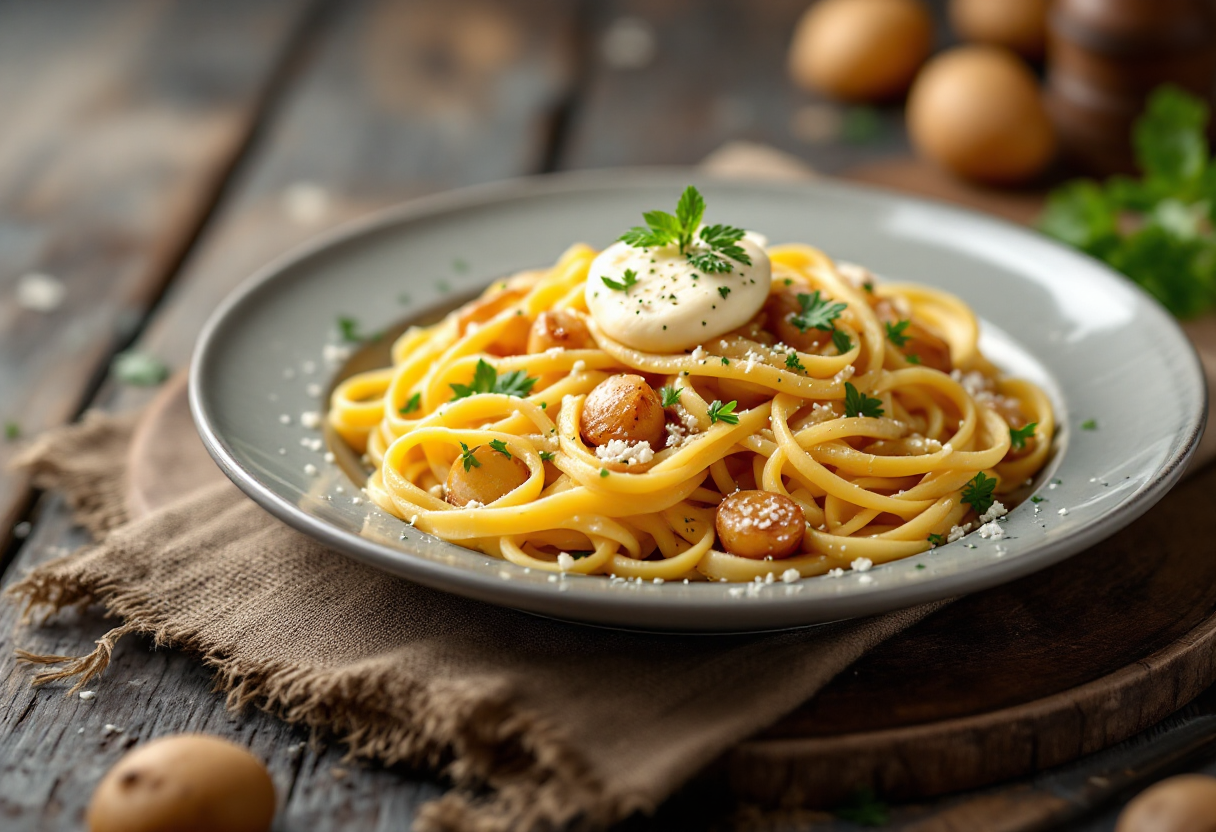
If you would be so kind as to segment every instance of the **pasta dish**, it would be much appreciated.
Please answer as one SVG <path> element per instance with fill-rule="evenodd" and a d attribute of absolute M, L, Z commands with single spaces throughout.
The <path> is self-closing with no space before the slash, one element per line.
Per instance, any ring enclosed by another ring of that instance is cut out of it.
<path fill-rule="evenodd" d="M 960 299 L 927 286 L 879 281 L 861 266 L 836 262 L 809 245 L 773 245 L 754 232 L 704 222 L 705 200 L 691 187 L 680 197 L 675 214 L 654 210 L 603 252 L 575 244 L 551 267 L 514 274 L 430 326 L 410 328 L 392 346 L 392 365 L 349 377 L 334 390 L 327 417 L 333 429 L 374 467 L 365 490 L 376 505 L 427 533 L 533 569 L 640 580 L 785 581 L 859 571 L 953 542 L 973 530 L 985 538 L 1003 538 L 1004 497 L 1042 469 L 1051 448 L 1055 420 L 1047 397 L 1033 383 L 1005 376 L 979 352 L 977 318 Z"/>

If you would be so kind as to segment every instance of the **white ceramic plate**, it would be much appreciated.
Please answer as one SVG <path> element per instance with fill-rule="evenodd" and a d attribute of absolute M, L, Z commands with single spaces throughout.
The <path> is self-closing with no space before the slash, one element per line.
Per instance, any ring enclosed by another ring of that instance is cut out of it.
<path fill-rule="evenodd" d="M 643 170 L 560 175 L 482 187 L 413 202 L 356 224 L 266 268 L 227 300 L 211 319 L 200 339 L 190 378 L 191 407 L 206 446 L 232 480 L 275 516 L 360 561 L 429 586 L 483 601 L 575 621 L 648 629 L 712 632 L 789 627 L 867 615 L 991 587 L 1049 566 L 1113 534 L 1149 508 L 1177 481 L 1202 432 L 1207 394 L 1198 359 L 1174 321 L 1141 290 L 1103 266 L 1026 230 L 965 210 L 836 183 L 761 184 L 711 179 L 700 172 Z M 1002 541 L 970 538 L 863 573 L 751 588 L 709 583 L 645 585 L 585 576 L 558 577 L 530 571 L 425 535 L 368 503 L 337 466 L 324 462 L 317 432 L 301 425 L 300 414 L 322 409 L 337 366 L 332 359 L 338 315 L 352 315 L 369 332 L 431 315 L 510 272 L 549 264 L 576 240 L 602 248 L 650 208 L 669 206 L 688 183 L 701 189 L 715 218 L 765 233 L 773 242 L 800 241 L 817 245 L 834 257 L 867 265 L 884 279 L 920 282 L 958 294 L 983 320 L 982 350 L 999 366 L 1045 387 L 1057 407 L 1060 430 L 1053 458 L 1033 488 L 1046 502 L 1023 502 L 1010 513 Z M 1093 418 L 1097 430 L 1080 429 Z"/>

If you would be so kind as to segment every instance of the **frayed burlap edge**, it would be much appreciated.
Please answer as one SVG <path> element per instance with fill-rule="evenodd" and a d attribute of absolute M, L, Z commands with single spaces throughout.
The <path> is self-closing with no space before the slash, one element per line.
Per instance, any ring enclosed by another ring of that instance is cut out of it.
<path fill-rule="evenodd" d="M 80 423 L 43 434 L 35 439 L 13 461 L 10 467 L 28 473 L 36 487 L 62 491 L 76 521 L 98 539 L 110 530 L 127 521 L 126 496 L 126 451 L 140 413 L 109 414 L 98 411 L 87 411 Z M 122 460 L 122 464 L 115 465 L 115 460 Z"/>
<path fill-rule="evenodd" d="M 148 598 L 78 566 L 96 547 L 88 547 L 38 567 L 5 592 L 25 603 L 24 621 L 34 612 L 50 615 L 70 607 L 98 604 L 123 623 L 98 639 L 94 650 L 83 656 L 42 655 L 18 649 L 19 660 L 36 665 L 64 665 L 35 675 L 34 686 L 73 678 L 69 696 L 105 670 L 117 640 L 132 632 L 150 636 L 156 645 L 196 652 L 216 674 L 216 689 L 226 694 L 229 709 L 256 706 L 286 721 L 334 735 L 348 747 L 350 757 L 431 767 L 462 787 L 422 807 L 415 822 L 422 832 L 508 832 L 519 830 L 599 829 L 636 812 L 655 809 L 643 795 L 608 795 L 564 737 L 538 715 L 517 709 L 508 690 L 490 691 L 479 685 L 450 686 L 436 693 L 419 685 L 389 688 L 379 677 L 307 667 L 252 663 L 232 657 L 197 630 L 172 625 Z M 133 417 L 88 414 L 83 422 L 36 440 L 17 460 L 40 487 L 62 490 L 79 523 L 100 536 L 125 521 L 125 467 L 111 462 L 121 458 L 136 421 Z"/>

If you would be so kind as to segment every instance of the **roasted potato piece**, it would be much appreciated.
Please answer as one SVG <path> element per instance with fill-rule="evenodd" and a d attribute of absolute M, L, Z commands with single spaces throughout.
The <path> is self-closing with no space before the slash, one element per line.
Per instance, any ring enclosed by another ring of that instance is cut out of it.
<path fill-rule="evenodd" d="M 523 484 L 529 477 L 529 470 L 523 462 L 514 456 L 509 456 L 486 445 L 472 449 L 470 462 L 467 469 L 464 461 L 460 456 L 452 466 L 446 480 L 446 501 L 461 508 L 473 502 L 483 505 L 491 503 Z"/>
<path fill-rule="evenodd" d="M 565 349 L 582 349 L 594 345 L 589 329 L 580 316 L 570 310 L 554 310 L 541 312 L 531 326 L 527 343 L 527 352 L 533 354 L 542 352 L 555 347 Z"/>
<path fill-rule="evenodd" d="M 649 443 L 652 448 L 660 448 L 664 431 L 665 415 L 659 395 L 640 375 L 622 374 L 609 377 L 596 386 L 586 397 L 579 426 L 583 439 L 589 444 L 595 446 L 604 445 L 615 439 L 635 444 L 641 441 Z"/>
<path fill-rule="evenodd" d="M 715 525 L 721 545 L 731 554 L 752 559 L 780 559 L 789 557 L 798 551 L 802 542 L 806 525 L 804 514 L 800 506 L 788 497 L 760 490 L 737 491 L 723 500 L 717 509 Z"/>

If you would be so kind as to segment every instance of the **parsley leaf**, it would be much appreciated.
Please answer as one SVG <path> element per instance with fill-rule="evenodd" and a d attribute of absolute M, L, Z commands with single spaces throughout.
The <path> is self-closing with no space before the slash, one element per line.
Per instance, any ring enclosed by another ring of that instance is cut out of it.
<path fill-rule="evenodd" d="M 717 289 L 720 296 L 725 300 L 729 295 L 732 290 L 728 287 L 722 286 Z"/>
<path fill-rule="evenodd" d="M 499 377 L 495 368 L 483 359 L 479 359 L 471 385 L 449 384 L 454 393 L 453 401 L 481 393 L 495 393 L 524 398 L 528 395 L 538 379 L 534 377 L 528 377 L 525 370 L 516 370 Z"/>
<path fill-rule="evenodd" d="M 1021 428 L 1010 428 L 1011 448 L 1016 450 L 1020 450 L 1024 448 L 1027 440 L 1033 437 L 1037 423 L 1030 423 Z"/>
<path fill-rule="evenodd" d="M 1176 87 L 1165 85 L 1152 92 L 1144 113 L 1134 124 L 1133 139 L 1141 179 L 1115 176 L 1102 183 L 1085 179 L 1071 181 L 1052 192 L 1039 223 L 1040 230 L 1109 264 L 1146 289 L 1178 317 L 1192 317 L 1216 306 L 1216 164 L 1210 158 L 1206 128 L 1210 117 L 1206 103 Z"/>
<path fill-rule="evenodd" d="M 934 533 L 929 535 L 927 539 L 929 543 L 935 546 L 939 546 L 944 545 L 946 541 L 944 536 L 940 534 Z"/>
<path fill-rule="evenodd" d="M 649 211 L 642 214 L 647 225 L 634 227 L 618 238 L 629 245 L 642 248 L 658 247 L 675 244 L 693 267 L 706 274 L 730 272 L 732 260 L 751 266 L 751 258 L 738 243 L 746 235 L 744 230 L 724 225 L 713 225 L 701 229 L 700 240 L 708 247 L 709 251 L 693 251 L 692 248 L 705 211 L 705 201 L 696 188 L 689 185 L 680 197 L 674 216 L 662 211 Z"/>
<path fill-rule="evenodd" d="M 1030 498 L 1032 503 L 1036 504 L 1047 501 L 1047 499 L 1039 495 L 1034 495 Z"/>
<path fill-rule="evenodd" d="M 914 353 L 905 355 L 905 360 L 910 364 L 917 365 L 921 365 L 921 360 L 920 356 Z"/>
<path fill-rule="evenodd" d="M 664 408 L 671 407 L 679 403 L 681 389 L 673 386 L 664 386 L 659 391 L 662 398 L 662 404 Z"/>
<path fill-rule="evenodd" d="M 419 409 L 421 405 L 420 400 L 421 396 L 420 392 L 415 392 L 399 410 L 400 415 L 407 415 Z"/>
<path fill-rule="evenodd" d="M 615 291 L 628 292 L 626 291 L 638 282 L 636 270 L 628 269 L 623 273 L 624 282 L 619 282 L 606 277 L 601 277 L 602 282 L 609 288 Z"/>
<path fill-rule="evenodd" d="M 846 397 L 845 401 L 846 417 L 869 417 L 876 418 L 883 415 L 883 410 L 880 399 L 868 397 L 849 382 L 845 382 Z"/>
<path fill-rule="evenodd" d="M 910 337 L 905 334 L 905 331 L 911 322 L 907 320 L 902 320 L 895 324 L 889 323 L 885 323 L 886 334 L 889 341 L 897 347 L 901 347 L 905 346 Z"/>
<path fill-rule="evenodd" d="M 481 463 L 475 458 L 474 453 L 482 446 L 476 446 L 470 450 L 464 442 L 459 443 L 462 450 L 459 460 L 463 465 L 465 471 L 468 472 L 475 467 L 481 467 Z"/>
<path fill-rule="evenodd" d="M 997 482 L 996 478 L 985 477 L 984 472 L 980 472 L 962 488 L 962 502 L 969 504 L 979 515 L 983 515 L 991 506 L 995 500 L 993 492 Z"/>
<path fill-rule="evenodd" d="M 21 437 L 21 429 L 19 423 L 12 421 L 7 421 L 4 426 L 4 433 L 6 441 L 15 441 Z"/>
<path fill-rule="evenodd" d="M 1096 419 L 1089 419 L 1083 422 L 1082 422 L 1080 426 L 1082 430 L 1092 431 L 1097 430 L 1098 426 Z"/>
<path fill-rule="evenodd" d="M 351 317 L 345 316 L 340 316 L 337 320 L 337 324 L 340 336 L 343 341 L 350 343 L 357 343 L 363 340 L 359 333 L 360 326 L 357 320 Z"/>
<path fill-rule="evenodd" d="M 505 441 L 501 440 L 491 440 L 489 443 L 489 447 L 493 450 L 505 456 L 509 459 L 513 458 L 513 457 L 506 445 Z"/>
<path fill-rule="evenodd" d="M 555 452 L 545 451 L 540 451 L 539 455 L 542 461 L 552 461 L 556 456 Z"/>
<path fill-rule="evenodd" d="M 711 424 L 721 422 L 734 425 L 739 423 L 739 417 L 733 413 L 737 405 L 736 400 L 725 404 L 718 400 L 714 400 L 711 404 L 708 410 L 708 414 Z"/>
<path fill-rule="evenodd" d="M 792 350 L 785 358 L 785 365 L 787 369 L 805 372 L 805 367 L 801 362 L 797 352 Z"/>
<path fill-rule="evenodd" d="M 609 476 L 609 471 L 605 468 L 601 468 L 599 474 L 600 478 L 605 478 Z"/>
<path fill-rule="evenodd" d="M 801 313 L 790 316 L 789 321 L 803 333 L 812 328 L 824 331 L 831 331 L 835 329 L 832 323 L 846 309 L 847 305 L 843 303 L 832 303 L 821 297 L 820 291 L 816 291 L 812 294 L 798 294 L 797 299 L 801 308 Z"/>
<path fill-rule="evenodd" d="M 854 347 L 848 334 L 838 329 L 833 329 L 832 334 L 832 342 L 840 354 L 847 353 Z"/>

